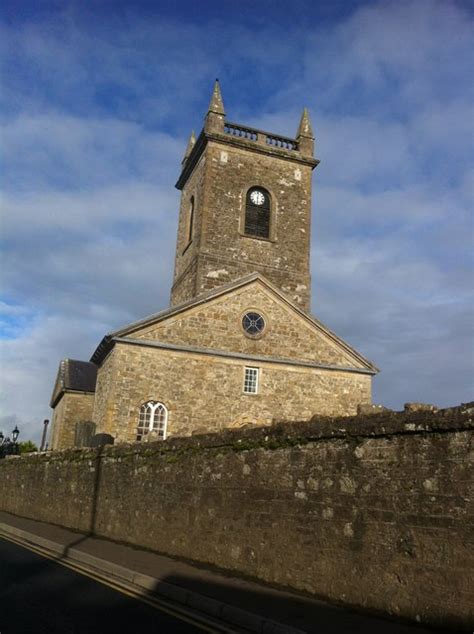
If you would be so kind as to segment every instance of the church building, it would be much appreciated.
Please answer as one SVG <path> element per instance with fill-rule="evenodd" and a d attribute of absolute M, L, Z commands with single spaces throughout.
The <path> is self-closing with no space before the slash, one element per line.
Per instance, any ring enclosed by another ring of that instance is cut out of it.
<path fill-rule="evenodd" d="M 191 135 L 176 185 L 181 192 L 174 274 L 170 304 L 167 309 L 116 330 L 103 338 L 89 361 L 62 360 L 50 405 L 54 408 L 51 445 L 56 450 L 80 445 L 81 428 L 112 435 L 116 443 L 208 432 L 249 424 L 266 425 L 276 421 L 306 420 L 315 415 L 354 415 L 359 405 L 371 403 L 371 382 L 377 368 L 310 314 L 310 250 L 312 170 L 319 164 L 313 152 L 314 140 L 308 113 L 304 110 L 295 139 L 233 123 L 226 118 L 218 80 L 198 139 Z"/>

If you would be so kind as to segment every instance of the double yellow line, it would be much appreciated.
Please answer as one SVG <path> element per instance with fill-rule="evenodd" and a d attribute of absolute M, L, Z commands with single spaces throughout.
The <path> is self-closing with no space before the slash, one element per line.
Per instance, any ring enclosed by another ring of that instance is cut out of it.
<path fill-rule="evenodd" d="M 242 634 L 245 630 L 233 628 L 203 616 L 199 615 L 184 607 L 178 607 L 168 601 L 152 596 L 148 596 L 141 594 L 139 590 L 120 582 L 109 579 L 97 572 L 93 572 L 86 568 L 75 562 L 65 560 L 50 554 L 50 553 L 41 547 L 24 542 L 0 531 L 0 538 L 18 545 L 54 562 L 90 578 L 125 595 L 149 606 L 195 626 L 206 632 L 214 634 Z"/>

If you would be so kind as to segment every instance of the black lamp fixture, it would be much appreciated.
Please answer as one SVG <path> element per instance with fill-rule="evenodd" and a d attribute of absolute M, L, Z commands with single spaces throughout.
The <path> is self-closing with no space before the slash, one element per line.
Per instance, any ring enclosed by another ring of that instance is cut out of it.
<path fill-rule="evenodd" d="M 18 437 L 20 432 L 16 425 L 12 432 L 12 440 L 10 440 L 10 437 L 5 437 L 2 431 L 0 431 L 0 458 L 5 458 L 6 456 L 19 454 L 19 448 L 17 442 Z"/>

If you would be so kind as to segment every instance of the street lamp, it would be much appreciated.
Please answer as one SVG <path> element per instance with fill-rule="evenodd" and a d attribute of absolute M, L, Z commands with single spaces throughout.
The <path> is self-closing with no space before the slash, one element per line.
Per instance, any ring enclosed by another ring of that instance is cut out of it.
<path fill-rule="evenodd" d="M 12 440 L 8 437 L 3 436 L 5 435 L 0 430 L 0 458 L 4 458 L 9 455 L 15 455 L 19 453 L 18 448 L 17 440 L 20 432 L 16 425 L 12 433 Z"/>

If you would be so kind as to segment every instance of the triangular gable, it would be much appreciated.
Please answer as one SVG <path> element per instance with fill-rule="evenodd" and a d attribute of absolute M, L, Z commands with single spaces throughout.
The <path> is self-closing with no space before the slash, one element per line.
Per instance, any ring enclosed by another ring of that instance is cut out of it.
<path fill-rule="evenodd" d="M 310 361 L 334 367 L 351 368 L 377 372 L 376 367 L 322 324 L 303 311 L 259 274 L 253 274 L 209 293 L 130 325 L 108 336 L 109 345 L 114 338 L 127 338 L 203 348 L 245 354 Z M 248 309 L 263 313 L 267 324 L 265 332 L 261 338 L 256 340 L 245 335 L 241 326 L 242 316 Z M 102 350 L 100 346 L 95 354 L 94 362 Z M 107 342 L 105 339 L 102 344 L 104 353 Z"/>

